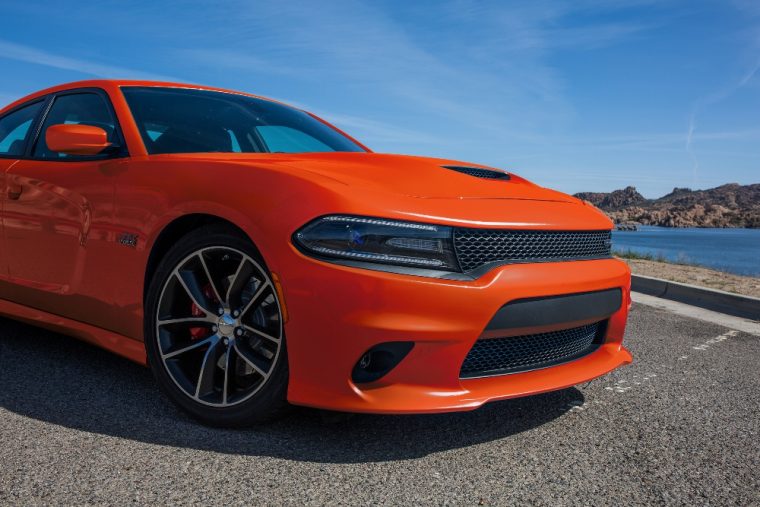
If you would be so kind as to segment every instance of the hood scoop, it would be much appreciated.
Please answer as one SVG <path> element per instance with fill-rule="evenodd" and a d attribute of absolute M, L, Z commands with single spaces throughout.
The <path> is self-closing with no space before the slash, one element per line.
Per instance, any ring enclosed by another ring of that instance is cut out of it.
<path fill-rule="evenodd" d="M 510 181 L 510 176 L 508 173 L 500 171 L 474 167 L 449 165 L 444 165 L 443 168 L 455 171 L 475 177 L 483 179 L 499 180 Z"/>

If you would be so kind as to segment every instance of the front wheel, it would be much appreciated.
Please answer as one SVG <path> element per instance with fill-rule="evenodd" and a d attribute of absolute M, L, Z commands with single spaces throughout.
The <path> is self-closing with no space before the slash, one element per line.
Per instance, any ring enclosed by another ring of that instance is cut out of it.
<path fill-rule="evenodd" d="M 269 419 L 285 407 L 288 372 L 281 306 L 276 288 L 262 260 L 251 243 L 224 228 L 204 227 L 178 241 L 161 262 L 151 283 L 146 300 L 145 340 L 149 364 L 161 388 L 173 402 L 203 423 L 216 426 L 243 426 Z"/>

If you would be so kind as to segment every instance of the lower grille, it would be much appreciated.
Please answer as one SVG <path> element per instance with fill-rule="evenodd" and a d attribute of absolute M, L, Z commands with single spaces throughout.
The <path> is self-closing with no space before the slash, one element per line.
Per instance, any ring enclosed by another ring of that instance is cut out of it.
<path fill-rule="evenodd" d="M 604 322 L 598 322 L 589 325 L 563 330 L 528 335 L 499 338 L 481 339 L 477 341 L 466 357 L 460 372 L 460 378 L 468 378 L 490 376 L 544 368 L 577 359 L 595 350 L 599 345 L 603 336 Z"/>

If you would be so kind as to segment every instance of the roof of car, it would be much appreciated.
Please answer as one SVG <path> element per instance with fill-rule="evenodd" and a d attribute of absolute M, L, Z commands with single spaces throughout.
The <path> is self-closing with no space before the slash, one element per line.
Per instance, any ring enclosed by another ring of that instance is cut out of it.
<path fill-rule="evenodd" d="M 112 79 L 95 79 L 93 80 L 84 80 L 66 83 L 47 88 L 33 93 L 19 99 L 1 109 L 0 113 L 13 108 L 27 101 L 53 93 L 68 90 L 80 88 L 100 88 L 108 90 L 126 86 L 164 87 L 194 89 L 216 91 L 248 96 L 276 102 L 280 102 L 279 101 L 265 97 L 238 91 L 195 84 L 162 81 L 140 80 Z"/>

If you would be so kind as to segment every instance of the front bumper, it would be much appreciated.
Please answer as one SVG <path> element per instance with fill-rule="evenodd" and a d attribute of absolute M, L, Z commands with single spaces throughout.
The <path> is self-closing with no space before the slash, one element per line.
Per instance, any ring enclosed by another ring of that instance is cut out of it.
<path fill-rule="evenodd" d="M 631 361 L 632 357 L 622 344 L 630 298 L 630 272 L 625 263 L 614 259 L 502 266 L 473 281 L 453 281 L 395 274 L 336 265 L 308 258 L 293 249 L 288 268 L 280 273 L 289 319 L 285 326 L 290 370 L 288 400 L 294 404 L 352 412 L 391 413 L 427 413 L 472 410 L 487 402 L 561 389 L 593 379 Z M 487 336 L 487 327 L 501 307 L 513 300 L 600 291 L 615 288 L 622 289 L 622 305 L 608 318 L 603 343 L 590 354 L 569 362 L 537 370 L 480 378 L 460 378 L 460 367 L 477 339 Z M 376 382 L 355 385 L 351 379 L 353 368 L 363 353 L 377 344 L 396 341 L 414 342 L 414 348 L 395 368 Z"/>

